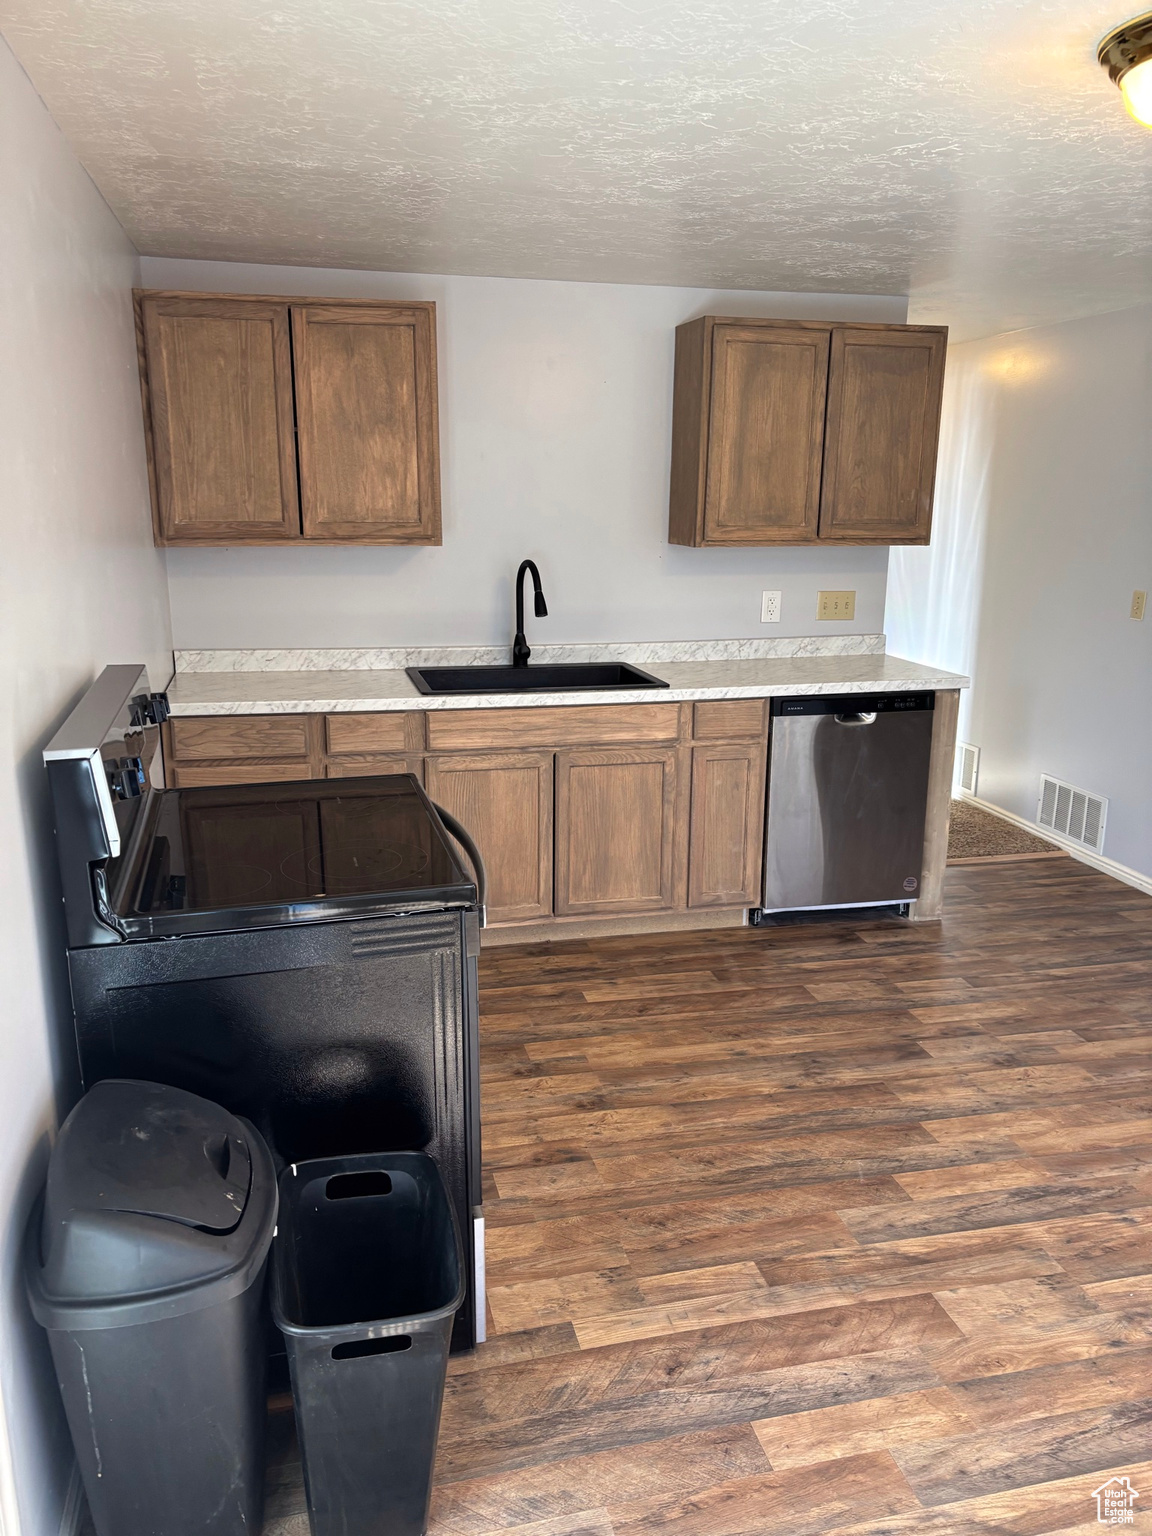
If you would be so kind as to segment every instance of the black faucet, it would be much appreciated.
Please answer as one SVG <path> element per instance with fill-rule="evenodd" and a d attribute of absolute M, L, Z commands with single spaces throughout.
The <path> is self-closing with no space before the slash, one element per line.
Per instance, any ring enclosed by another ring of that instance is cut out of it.
<path fill-rule="evenodd" d="M 531 573 L 534 591 L 534 611 L 536 617 L 546 617 L 548 612 L 542 589 L 539 572 L 533 560 L 526 559 L 521 564 L 517 573 L 515 586 L 516 594 L 516 632 L 513 645 L 512 662 L 513 667 L 526 667 L 531 654 L 524 632 L 523 598 L 524 594 L 524 578 L 526 571 Z"/>

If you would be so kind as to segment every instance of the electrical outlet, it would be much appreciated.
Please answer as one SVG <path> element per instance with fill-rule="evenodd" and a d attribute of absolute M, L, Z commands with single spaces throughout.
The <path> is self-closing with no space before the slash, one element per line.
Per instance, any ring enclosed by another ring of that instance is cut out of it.
<path fill-rule="evenodd" d="M 854 619 L 856 591 L 819 591 L 818 597 L 817 620 L 850 621 Z"/>
<path fill-rule="evenodd" d="M 764 591 L 762 595 L 761 623 L 779 623 L 781 618 L 781 599 L 782 595 L 780 591 Z"/>
<path fill-rule="evenodd" d="M 1144 620 L 1145 610 L 1147 594 L 1145 591 L 1134 591 L 1130 609 L 1130 618 L 1134 620 Z"/>

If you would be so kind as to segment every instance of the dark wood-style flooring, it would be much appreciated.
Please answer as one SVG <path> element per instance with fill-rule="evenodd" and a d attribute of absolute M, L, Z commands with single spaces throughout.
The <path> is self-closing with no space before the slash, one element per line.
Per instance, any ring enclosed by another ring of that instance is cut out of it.
<path fill-rule="evenodd" d="M 1152 900 L 1069 859 L 950 869 L 945 924 L 839 923 L 496 948 L 483 956 L 483 1058 L 490 1343 L 450 1366 L 430 1531 L 436 1536 L 801 1536 L 815 1532 L 850 1536 L 1021 1536 L 1099 1530 L 1092 1492 L 1116 1472 L 1142 1491 L 1135 1525 L 1151 1524 L 1152 1384 Z M 286 1447 L 270 1487 L 269 1532 L 289 1536 L 306 1531 L 298 1474 Z"/>

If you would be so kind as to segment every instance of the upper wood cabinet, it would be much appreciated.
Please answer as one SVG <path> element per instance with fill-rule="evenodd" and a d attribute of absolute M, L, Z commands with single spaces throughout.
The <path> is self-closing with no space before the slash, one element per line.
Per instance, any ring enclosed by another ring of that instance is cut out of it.
<path fill-rule="evenodd" d="M 142 387 L 157 543 L 167 545 L 282 543 L 438 544 L 441 540 L 434 305 L 140 292 L 136 294 Z"/>
<path fill-rule="evenodd" d="M 145 414 L 149 432 L 157 539 L 163 543 L 278 542 L 300 536 L 293 420 L 292 364 L 288 309 L 282 304 L 243 300 L 146 295 L 140 305 Z"/>
<path fill-rule="evenodd" d="M 764 329 L 733 324 L 717 326 L 712 335 L 711 386 L 708 410 L 704 516 L 706 541 L 730 544 L 761 544 L 767 541 L 808 541 L 816 536 L 820 501 L 820 479 L 829 347 L 827 334 L 795 328 Z"/>
<path fill-rule="evenodd" d="M 930 536 L 946 339 L 946 331 L 916 328 L 876 330 L 843 327 L 832 332 L 819 536 L 823 539 L 850 543 L 927 544 Z"/>
<path fill-rule="evenodd" d="M 303 534 L 306 538 L 346 542 L 440 543 L 434 306 L 352 306 L 326 305 L 293 306 L 291 314 Z"/>
<path fill-rule="evenodd" d="M 670 542 L 692 546 L 790 545 L 832 541 L 857 544 L 928 543 L 946 338 L 945 328 L 734 319 L 706 316 L 677 328 L 670 498 Z"/>

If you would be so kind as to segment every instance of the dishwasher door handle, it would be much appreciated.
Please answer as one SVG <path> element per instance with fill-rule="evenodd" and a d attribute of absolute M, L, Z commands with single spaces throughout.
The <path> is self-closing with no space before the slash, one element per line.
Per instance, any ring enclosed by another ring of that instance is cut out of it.
<path fill-rule="evenodd" d="M 877 718 L 877 712 L 838 713 L 833 717 L 839 725 L 858 726 L 869 725 L 875 722 Z"/>

